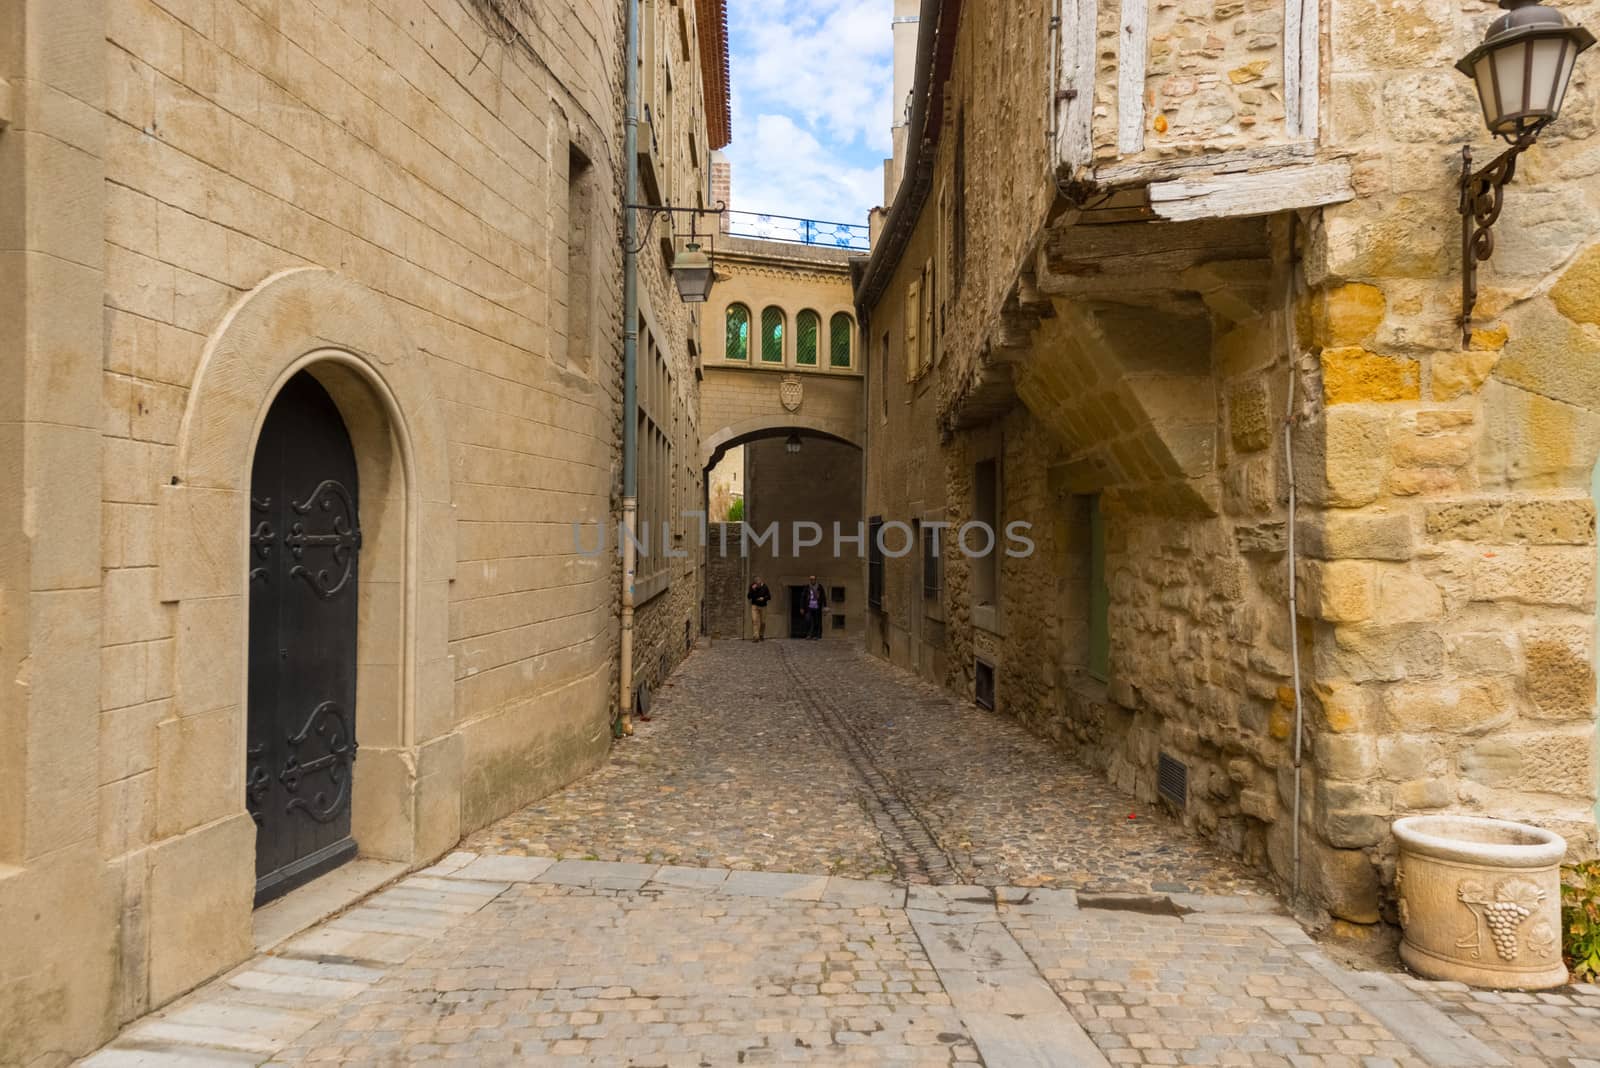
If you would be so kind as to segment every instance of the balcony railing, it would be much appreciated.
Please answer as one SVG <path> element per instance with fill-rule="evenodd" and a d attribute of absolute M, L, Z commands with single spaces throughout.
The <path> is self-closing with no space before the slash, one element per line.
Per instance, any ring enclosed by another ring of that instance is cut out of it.
<path fill-rule="evenodd" d="M 725 214 L 724 231 L 729 236 L 796 243 L 807 245 L 870 252 L 870 232 L 867 226 L 728 210 Z"/>

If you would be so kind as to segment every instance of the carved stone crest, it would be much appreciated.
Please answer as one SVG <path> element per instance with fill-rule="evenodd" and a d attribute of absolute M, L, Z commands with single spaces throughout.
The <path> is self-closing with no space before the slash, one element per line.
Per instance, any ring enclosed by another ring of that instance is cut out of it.
<path fill-rule="evenodd" d="M 800 376 L 791 374 L 784 377 L 780 389 L 780 399 L 783 406 L 790 413 L 798 412 L 803 402 L 803 381 Z"/>

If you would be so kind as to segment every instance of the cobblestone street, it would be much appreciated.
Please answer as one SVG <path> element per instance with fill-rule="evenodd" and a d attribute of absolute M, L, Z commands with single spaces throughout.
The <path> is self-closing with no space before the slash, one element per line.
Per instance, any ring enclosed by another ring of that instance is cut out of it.
<path fill-rule="evenodd" d="M 966 705 L 846 643 L 724 642 L 695 653 L 658 697 L 652 716 L 598 773 L 470 838 L 464 847 L 483 852 L 831 874 L 866 879 L 1052 886 L 1114 891 L 1270 894 L 1262 882 L 1196 841 L 1159 812 L 1140 807 L 1012 721 Z"/>
<path fill-rule="evenodd" d="M 1140 809 L 1009 722 L 957 704 L 846 646 L 775 643 L 702 648 L 662 693 L 654 717 L 593 776 L 477 835 L 434 867 L 407 877 L 132 1026 L 89 1065 L 456 1062 L 709 1067 L 768 1063 L 1101 1066 L 1118 1064 L 1458 1068 L 1600 1065 L 1600 989 L 1579 986 L 1537 996 L 1485 992 L 1344 967 L 1323 951 L 1258 882 L 1172 824 Z"/>

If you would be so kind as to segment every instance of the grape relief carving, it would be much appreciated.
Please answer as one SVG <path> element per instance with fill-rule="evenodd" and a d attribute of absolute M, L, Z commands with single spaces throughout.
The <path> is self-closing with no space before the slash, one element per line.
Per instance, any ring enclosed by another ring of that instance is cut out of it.
<path fill-rule="evenodd" d="M 1547 892 L 1530 880 L 1514 878 L 1501 882 L 1491 894 L 1481 882 L 1467 879 L 1458 886 L 1457 897 L 1474 916 L 1473 931 L 1457 941 L 1456 947 L 1467 951 L 1471 959 L 1480 959 L 1484 951 L 1485 934 L 1500 960 L 1513 963 L 1521 953 L 1521 927 L 1544 903 Z M 1543 956 L 1555 940 L 1547 922 L 1540 920 L 1528 934 L 1529 947 Z"/>

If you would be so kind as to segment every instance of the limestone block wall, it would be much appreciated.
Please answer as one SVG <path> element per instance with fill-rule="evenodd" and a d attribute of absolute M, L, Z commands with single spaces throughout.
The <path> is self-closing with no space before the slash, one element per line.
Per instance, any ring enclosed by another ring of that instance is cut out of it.
<path fill-rule="evenodd" d="M 1333 843 L 1363 851 L 1390 877 L 1393 851 L 1382 829 L 1393 814 L 1448 809 L 1530 820 L 1566 834 L 1578 855 L 1595 851 L 1594 633 L 1595 563 L 1592 475 L 1600 449 L 1600 396 L 1592 387 L 1596 321 L 1594 204 L 1600 191 L 1593 144 L 1598 110 L 1593 58 L 1582 56 L 1561 117 L 1521 161 L 1498 224 L 1495 257 L 1480 269 L 1481 298 L 1467 343 L 1459 329 L 1459 223 L 1455 213 L 1462 144 L 1470 142 L 1481 165 L 1502 147 L 1488 142 L 1471 85 L 1447 65 L 1480 37 L 1491 13 L 1466 5 L 1425 5 L 1373 15 L 1369 4 L 1340 4 L 1334 10 L 1329 132 L 1340 149 L 1355 152 L 1358 200 L 1324 212 L 1306 267 L 1311 289 L 1300 310 L 1300 334 L 1320 365 L 1314 430 L 1322 456 L 1315 666 L 1322 713 L 1323 832 Z M 1561 5 L 1567 18 L 1593 27 L 1600 13 L 1593 2 Z"/>
<path fill-rule="evenodd" d="M 619 561 L 575 552 L 572 524 L 615 525 L 620 510 L 621 8 L 578 0 L 483 20 L 503 4 L 141 0 L 58 9 L 31 1 L 0 13 L 0 70 L 16 105 L 0 135 L 0 256 L 15 314 L 0 316 L 14 352 L 0 429 L 12 443 L 0 510 L 8 534 L 0 568 L 5 736 L 30 739 L 0 754 L 0 942 L 0 1062 L 87 1050 L 114 1030 L 248 954 L 255 834 L 244 808 L 245 572 L 250 457 L 258 421 L 284 378 L 308 367 L 336 399 L 356 447 L 364 492 L 355 832 L 363 854 L 417 864 L 447 849 L 465 832 L 561 785 L 602 760 L 616 699 Z M 676 299 L 660 247 L 642 255 L 643 294 L 677 389 L 669 401 L 674 500 L 702 500 L 697 382 L 690 356 L 694 318 Z M 661 671 L 680 658 L 699 615 L 698 561 L 688 560 L 641 619 L 640 655 Z M 678 130 L 694 129 L 700 78 L 695 63 L 679 63 Z M 704 181 L 683 150 L 677 179 L 689 188 Z"/>

